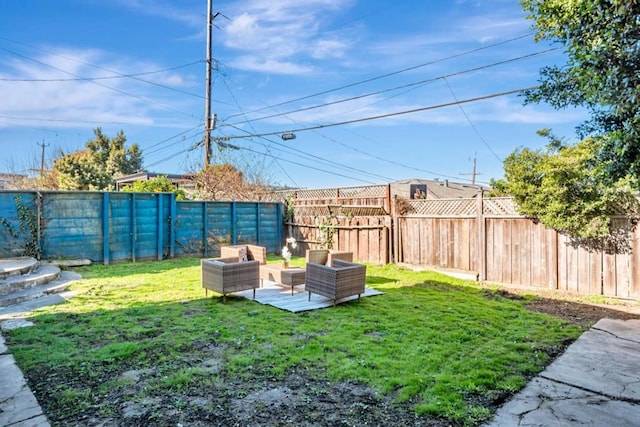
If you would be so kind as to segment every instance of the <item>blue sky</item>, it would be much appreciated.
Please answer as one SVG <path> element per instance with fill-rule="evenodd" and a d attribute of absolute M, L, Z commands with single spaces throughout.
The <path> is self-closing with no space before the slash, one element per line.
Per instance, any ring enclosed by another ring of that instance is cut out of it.
<path fill-rule="evenodd" d="M 545 105 L 525 105 L 519 94 L 495 95 L 536 85 L 541 66 L 564 63 L 564 53 L 546 42 L 534 43 L 530 25 L 517 1 L 361 0 L 214 0 L 213 56 L 218 65 L 213 74 L 212 110 L 217 116 L 217 128 L 212 134 L 241 149 L 214 151 L 214 160 L 241 158 L 240 162 L 253 165 L 249 175 L 256 174 L 277 184 L 310 188 L 375 184 L 410 178 L 439 179 L 470 182 L 474 156 L 477 164 L 477 183 L 503 176 L 502 160 L 517 147 L 543 147 L 546 142 L 535 131 L 546 127 L 573 142 L 575 126 L 586 117 L 581 110 L 556 111 Z M 69 152 L 82 148 L 99 125 L 109 137 L 123 129 L 129 143 L 139 143 L 147 171 L 182 174 L 202 167 L 205 151 L 198 145 L 204 134 L 206 31 L 207 0 L 80 0 L 54 1 L 20 0 L 0 3 L 0 171 L 25 173 L 40 166 L 40 144 L 46 144 L 47 159 L 61 150 Z M 281 134 L 295 130 L 296 139 L 284 141 Z"/>

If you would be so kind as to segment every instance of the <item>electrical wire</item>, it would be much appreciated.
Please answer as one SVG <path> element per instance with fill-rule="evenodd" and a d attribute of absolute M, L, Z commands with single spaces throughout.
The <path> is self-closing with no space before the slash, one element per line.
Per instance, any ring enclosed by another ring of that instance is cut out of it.
<path fill-rule="evenodd" d="M 88 81 L 88 82 L 99 86 L 119 93 L 142 101 L 149 104 L 154 105 L 158 105 L 164 109 L 178 113 L 185 116 L 191 117 L 191 114 L 186 113 L 172 108 L 163 104 L 156 103 L 144 98 L 130 93 L 121 89 L 115 88 L 101 83 L 96 81 Z M 41 65 L 64 73 L 78 78 L 79 76 L 75 75 L 75 74 L 59 68 L 38 60 L 7 49 L 0 47 L 0 50 L 4 51 L 11 54 L 36 63 Z"/>
<path fill-rule="evenodd" d="M 525 38 L 530 36 L 534 33 L 528 33 L 523 35 L 484 46 L 474 49 L 424 63 L 381 75 L 345 85 L 335 88 L 323 91 L 264 107 L 247 112 L 247 114 L 258 112 L 303 100 L 349 88 L 381 79 L 417 69 L 471 54 Z M 242 113 L 228 116 L 223 120 L 225 120 L 242 115 Z"/>
<path fill-rule="evenodd" d="M 235 102 L 238 108 L 242 111 L 242 108 L 239 103 L 237 99 L 231 90 L 229 86 L 225 74 L 220 74 L 223 78 L 223 83 L 227 91 Z M 273 158 L 275 163 L 286 177 L 292 182 L 295 187 L 299 187 L 295 181 L 286 170 L 278 161 L 277 158 Z M 263 144 L 266 151 L 270 153 L 270 148 L 267 144 Z M 255 132 L 252 124 L 250 124 L 251 128 Z"/>
<path fill-rule="evenodd" d="M 256 134 L 245 136 L 239 135 L 226 137 L 229 139 L 236 139 L 252 137 L 259 137 L 277 135 L 285 133 L 295 133 L 312 130 L 339 126 L 364 122 L 399 116 L 409 114 L 436 109 L 494 98 L 513 94 L 538 88 L 540 86 L 533 86 L 517 89 L 466 99 L 445 103 L 394 112 L 361 118 L 326 124 L 317 125 L 304 128 L 292 129 Z"/>
<path fill-rule="evenodd" d="M 139 77 L 139 76 L 155 74 L 171 71 L 187 67 L 196 64 L 204 62 L 202 59 L 185 64 L 173 67 L 152 71 L 129 74 L 122 74 L 112 71 L 117 75 L 109 76 L 104 76 L 80 78 L 62 78 L 36 79 L 14 78 L 0 78 L 0 81 L 13 82 L 63 82 L 86 81 L 108 80 L 112 79 L 131 78 Z M 80 62 L 86 65 L 91 65 L 80 61 L 75 60 L 75 62 Z M 94 65 L 91 66 L 97 68 L 101 68 Z M 72 59 L 66 57 L 63 58 Z"/>
<path fill-rule="evenodd" d="M 267 140 L 275 145 L 282 147 L 289 151 L 290 153 L 299 157 L 304 158 L 325 164 L 335 168 L 338 168 L 352 171 L 378 178 L 386 180 L 391 180 L 391 178 L 346 165 L 327 159 L 323 157 L 304 152 L 298 149 L 292 149 L 288 146 L 284 144 L 268 139 Z M 240 131 L 249 132 L 245 130 L 240 128 L 235 128 Z M 243 149 L 243 146 L 238 148 Z M 265 139 L 265 137 L 259 137 Z"/>
<path fill-rule="evenodd" d="M 488 143 L 482 136 L 464 109 L 461 104 L 457 104 L 458 107 L 475 133 L 478 137 L 484 144 L 491 153 L 495 156 L 498 161 L 502 163 L 503 161 L 496 153 Z M 444 80 L 455 102 L 459 101 L 458 100 L 454 92 L 447 79 L 445 77 Z"/>
<path fill-rule="evenodd" d="M 419 172 L 427 173 L 444 178 L 461 179 L 458 177 L 452 176 L 418 168 L 398 162 L 386 159 L 355 148 L 327 136 L 315 130 L 312 131 L 323 138 L 356 152 L 381 161 L 408 169 L 415 170 Z M 316 160 L 326 163 L 330 163 L 325 158 L 312 155 L 301 150 L 297 149 L 296 152 L 301 153 Z M 264 139 L 286 149 L 290 150 L 289 146 L 264 137 Z M 244 129 L 232 125 L 230 126 L 249 135 L 252 133 Z M 303 122 L 284 116 L 288 119 L 297 124 L 303 124 Z M 231 83 L 235 83 L 227 76 L 224 76 L 225 80 L 230 80 Z M 378 175 L 373 175 L 388 180 L 392 178 L 382 177 Z M 226 85 L 228 91 L 231 93 L 231 89 Z M 358 170 L 364 173 L 368 175 L 368 172 Z M 236 97 L 232 94 L 231 94 L 234 98 Z M 253 128 L 249 122 L 249 125 Z M 338 162 L 336 165 L 340 165 Z M 469 182 L 473 182 L 470 179 Z"/>
<path fill-rule="evenodd" d="M 527 59 L 559 50 L 561 48 L 551 48 L 545 50 L 509 59 L 451 73 L 401 85 L 392 88 L 384 89 L 355 96 L 325 103 L 302 108 L 281 113 L 277 113 L 248 120 L 241 121 L 232 123 L 235 125 L 263 120 L 316 109 L 361 99 L 397 90 L 418 86 L 420 86 L 450 77 L 462 75 L 506 64 L 525 59 Z"/>

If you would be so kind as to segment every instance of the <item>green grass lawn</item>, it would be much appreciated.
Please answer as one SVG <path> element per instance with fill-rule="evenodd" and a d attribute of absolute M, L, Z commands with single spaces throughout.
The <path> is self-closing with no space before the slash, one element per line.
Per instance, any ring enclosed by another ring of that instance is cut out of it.
<path fill-rule="evenodd" d="M 161 390 L 186 392 L 232 378 L 249 383 L 256 377 L 282 378 L 298 367 L 313 367 L 313 375 L 330 382 L 362 383 L 397 402 L 409 403 L 417 414 L 448 419 L 457 424 L 473 425 L 490 417 L 492 404 L 524 386 L 528 379 L 548 365 L 553 349 L 577 338 L 583 329 L 546 315 L 530 312 L 524 306 L 526 299 L 512 301 L 465 280 L 455 279 L 432 272 L 417 272 L 390 266 L 367 266 L 367 284 L 385 294 L 297 315 L 231 295 L 223 305 L 217 293 L 206 298 L 200 284 L 199 259 L 178 259 L 159 262 L 140 262 L 76 269 L 84 278 L 71 286 L 78 294 L 67 303 L 46 308 L 32 314 L 36 326 L 10 331 L 8 339 L 10 348 L 52 420 L 79 420 L 87 411 L 106 417 L 118 411 L 118 403 L 105 398 L 129 384 L 120 374 L 128 370 L 153 368 L 159 375 L 128 398 L 140 400 Z M 224 363 L 214 375 L 194 361 L 206 360 L 213 345 L 222 350 Z M 292 264 L 302 265 L 305 260 L 298 258 Z"/>

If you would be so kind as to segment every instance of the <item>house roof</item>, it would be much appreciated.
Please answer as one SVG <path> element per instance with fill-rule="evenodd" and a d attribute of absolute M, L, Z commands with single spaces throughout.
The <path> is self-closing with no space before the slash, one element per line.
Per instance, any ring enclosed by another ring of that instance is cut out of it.
<path fill-rule="evenodd" d="M 162 173 L 150 172 L 146 171 L 136 172 L 136 173 L 119 177 L 115 179 L 115 182 L 124 184 L 139 181 L 145 181 L 155 177 L 166 176 L 169 180 L 174 181 L 192 181 L 192 175 L 185 175 Z"/>
<path fill-rule="evenodd" d="M 489 191 L 488 187 L 463 183 L 458 183 L 447 180 L 435 180 L 409 179 L 407 180 L 402 180 L 391 183 L 391 190 L 392 194 L 404 197 L 410 197 L 411 185 L 426 185 L 426 199 L 433 199 L 474 198 L 481 191 Z"/>

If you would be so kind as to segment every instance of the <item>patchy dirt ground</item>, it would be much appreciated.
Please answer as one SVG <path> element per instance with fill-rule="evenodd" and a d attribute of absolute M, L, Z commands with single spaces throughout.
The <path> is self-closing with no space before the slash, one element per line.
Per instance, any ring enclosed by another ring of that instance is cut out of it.
<path fill-rule="evenodd" d="M 534 294 L 539 297 L 528 302 L 527 308 L 533 311 L 545 313 L 565 320 L 582 327 L 590 327 L 600 319 L 605 318 L 628 320 L 629 319 L 640 319 L 640 303 L 633 301 L 611 300 L 606 303 L 583 302 L 580 297 L 568 294 L 564 295 L 549 291 L 536 290 Z M 530 295 L 534 293 L 531 289 L 503 288 L 498 293 L 505 297 L 513 299 L 522 299 L 524 294 Z"/>
<path fill-rule="evenodd" d="M 382 397 L 363 385 L 349 383 L 331 384 L 318 379 L 322 375 L 311 366 L 306 369 L 290 372 L 283 381 L 257 376 L 254 382 L 248 383 L 232 378 L 223 378 L 212 387 L 194 387 L 176 391 L 154 389 L 149 385 L 161 375 L 153 369 L 127 371 L 119 376 L 123 386 L 110 394 L 94 396 L 95 406 L 86 408 L 83 418 L 72 417 L 52 419 L 52 425 L 75 426 L 326 426 L 369 426 L 392 425 L 415 426 L 452 426 L 449 421 L 436 418 L 414 416 L 411 401 L 401 405 L 392 403 L 390 398 Z M 640 317 L 640 304 L 595 304 L 581 303 L 552 294 L 541 294 L 540 298 L 532 300 L 526 305 L 529 309 L 559 317 L 583 327 L 588 327 L 602 318 L 632 319 Z M 47 408 L 47 395 L 56 392 L 56 373 L 38 372 L 29 379 L 47 413 L 51 410 L 64 415 L 62 408 Z M 194 365 L 219 376 L 221 364 L 219 356 L 225 348 L 211 347 L 207 358 L 194 361 Z M 499 296 L 512 299 L 524 299 L 523 293 L 532 292 L 515 289 L 486 292 L 488 297 Z M 98 394 L 100 380 L 93 384 L 76 384 L 76 389 L 90 388 L 89 393 Z M 499 401 L 479 402 L 494 409 L 510 396 L 502 396 Z M 553 348 L 553 358 L 563 352 L 565 347 Z"/>

